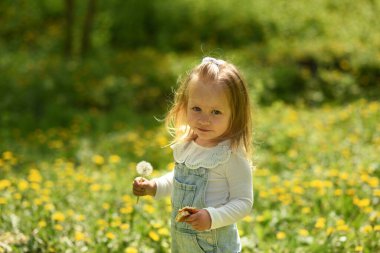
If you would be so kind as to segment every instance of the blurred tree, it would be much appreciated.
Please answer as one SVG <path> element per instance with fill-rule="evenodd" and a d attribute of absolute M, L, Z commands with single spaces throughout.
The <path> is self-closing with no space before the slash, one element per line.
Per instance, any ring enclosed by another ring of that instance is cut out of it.
<path fill-rule="evenodd" d="M 88 0 L 87 4 L 86 13 L 85 18 L 84 16 L 83 26 L 81 30 L 81 37 L 79 53 L 80 57 L 85 57 L 88 53 L 91 48 L 91 34 L 95 17 L 96 7 L 96 0 Z M 65 0 L 65 17 L 66 21 L 65 23 L 66 27 L 66 31 L 64 45 L 64 55 L 69 58 L 73 55 L 74 34 L 74 22 L 75 4 L 75 0 Z"/>
<path fill-rule="evenodd" d="M 87 11 L 84 22 L 83 27 L 82 35 L 81 48 L 80 53 L 82 57 L 86 56 L 91 47 L 91 33 L 93 25 L 95 15 L 96 5 L 96 0 L 88 0 Z"/>
<path fill-rule="evenodd" d="M 64 46 L 64 52 L 65 56 L 69 58 L 70 57 L 72 56 L 73 40 L 73 35 L 74 15 L 74 0 L 65 0 L 66 10 L 66 34 Z"/>

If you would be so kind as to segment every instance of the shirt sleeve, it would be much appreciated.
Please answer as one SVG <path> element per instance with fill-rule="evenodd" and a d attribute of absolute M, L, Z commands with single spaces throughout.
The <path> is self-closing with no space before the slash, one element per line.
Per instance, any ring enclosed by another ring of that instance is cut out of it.
<path fill-rule="evenodd" d="M 243 218 L 251 212 L 253 203 L 253 186 L 252 171 L 251 167 L 246 159 L 235 154 L 234 153 L 226 164 L 226 176 L 229 187 L 229 199 L 226 204 L 219 207 L 211 207 L 205 208 L 210 214 L 212 222 L 211 229 L 214 229 L 232 224 Z"/>
<path fill-rule="evenodd" d="M 170 172 L 161 177 L 153 179 L 153 180 L 156 184 L 157 187 L 155 196 L 154 197 L 155 199 L 159 199 L 166 196 L 170 195 L 172 191 L 173 182 L 174 172 Z"/>

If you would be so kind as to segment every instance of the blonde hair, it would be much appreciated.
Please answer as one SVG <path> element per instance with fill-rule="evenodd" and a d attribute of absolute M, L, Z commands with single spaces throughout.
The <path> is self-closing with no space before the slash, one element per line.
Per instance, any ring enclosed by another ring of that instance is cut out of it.
<path fill-rule="evenodd" d="M 252 136 L 251 109 L 247 84 L 246 83 L 237 69 L 233 64 L 212 58 L 208 57 L 203 59 L 202 63 L 193 68 L 179 84 L 179 87 L 175 93 L 174 102 L 165 119 L 166 126 L 169 132 L 174 138 L 173 143 L 183 139 L 191 140 L 197 136 L 191 130 L 187 123 L 186 115 L 189 96 L 188 88 L 191 81 L 195 78 L 209 82 L 215 85 L 222 85 L 226 89 L 231 111 L 231 116 L 228 129 L 217 141 L 221 141 L 231 139 L 231 146 L 234 150 L 241 146 L 245 150 L 245 155 L 249 158 L 251 154 Z"/>

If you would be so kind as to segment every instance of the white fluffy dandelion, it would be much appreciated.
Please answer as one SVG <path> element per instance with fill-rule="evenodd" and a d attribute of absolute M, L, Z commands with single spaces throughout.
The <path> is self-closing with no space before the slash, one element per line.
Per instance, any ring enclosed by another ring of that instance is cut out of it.
<path fill-rule="evenodd" d="M 152 173 L 153 169 L 152 165 L 148 162 L 144 161 L 139 162 L 136 166 L 136 169 L 138 174 L 145 177 L 146 176 L 148 176 Z"/>
<path fill-rule="evenodd" d="M 136 170 L 138 174 L 142 176 L 139 180 L 141 182 L 143 180 L 142 177 L 146 177 L 150 175 L 152 173 L 153 169 L 152 165 L 148 162 L 144 161 L 140 161 L 136 166 Z M 137 197 L 137 204 L 139 200 L 139 197 Z"/>

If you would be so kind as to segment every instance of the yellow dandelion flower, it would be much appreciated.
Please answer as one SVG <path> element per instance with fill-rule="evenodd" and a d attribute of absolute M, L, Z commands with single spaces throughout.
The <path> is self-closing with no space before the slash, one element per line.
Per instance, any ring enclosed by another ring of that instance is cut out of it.
<path fill-rule="evenodd" d="M 117 164 L 120 163 L 121 159 L 120 156 L 116 155 L 111 155 L 109 158 L 109 163 L 113 164 Z"/>
<path fill-rule="evenodd" d="M 378 232 L 379 230 L 380 232 L 380 225 L 375 225 L 374 227 L 374 231 Z"/>
<path fill-rule="evenodd" d="M 337 189 L 334 191 L 334 195 L 337 196 L 342 196 L 343 195 L 343 191 L 341 189 Z"/>
<path fill-rule="evenodd" d="M 50 211 L 54 210 L 54 205 L 51 203 L 49 203 L 45 205 L 44 208 L 45 210 Z"/>
<path fill-rule="evenodd" d="M 124 253 L 138 253 L 138 250 L 134 247 L 127 247 L 124 251 Z"/>
<path fill-rule="evenodd" d="M 267 191 L 263 190 L 262 189 L 259 193 L 259 197 L 260 199 L 264 199 L 268 197 L 269 195 L 269 193 Z"/>
<path fill-rule="evenodd" d="M 1 155 L 3 155 L 3 159 L 5 160 L 9 160 L 13 159 L 13 153 L 10 151 L 6 151 Z"/>
<path fill-rule="evenodd" d="M 176 163 L 172 162 L 168 164 L 167 167 L 169 171 L 170 171 L 174 170 L 175 164 Z"/>
<path fill-rule="evenodd" d="M 58 231 L 62 231 L 63 230 L 63 226 L 59 224 L 56 224 L 54 227 L 54 229 Z"/>
<path fill-rule="evenodd" d="M 332 169 L 328 171 L 328 176 L 331 177 L 338 177 L 339 175 L 339 171 L 336 169 Z"/>
<path fill-rule="evenodd" d="M 346 191 L 347 195 L 352 196 L 354 196 L 356 191 L 354 190 L 356 189 L 349 189 Z"/>
<path fill-rule="evenodd" d="M 47 226 L 47 224 L 45 220 L 42 220 L 38 222 L 38 227 L 43 228 Z"/>
<path fill-rule="evenodd" d="M 52 215 L 52 219 L 55 221 L 61 222 L 65 220 L 65 215 L 61 212 L 57 212 Z"/>
<path fill-rule="evenodd" d="M 304 229 L 300 229 L 299 231 L 298 229 L 298 233 L 300 236 L 304 236 L 305 237 L 309 235 L 309 234 L 308 230 Z"/>
<path fill-rule="evenodd" d="M 266 220 L 266 217 L 263 215 L 260 215 L 256 216 L 255 220 L 258 222 L 262 222 Z"/>
<path fill-rule="evenodd" d="M 274 175 L 270 177 L 270 182 L 272 183 L 276 183 L 280 181 L 280 180 L 279 176 Z"/>
<path fill-rule="evenodd" d="M 78 214 L 80 215 L 76 215 L 75 220 L 78 221 L 83 221 L 87 218 L 82 214 Z"/>
<path fill-rule="evenodd" d="M 155 223 L 152 223 L 152 227 L 157 229 L 161 227 L 162 227 L 162 223 L 157 222 L 153 222 Z"/>
<path fill-rule="evenodd" d="M 341 219 L 340 219 L 336 221 L 336 225 L 338 226 L 345 225 L 345 221 Z"/>
<path fill-rule="evenodd" d="M 367 233 L 367 234 L 372 232 L 373 230 L 373 229 L 371 225 L 366 225 L 362 227 L 361 230 L 363 233 Z"/>
<path fill-rule="evenodd" d="M 133 200 L 131 196 L 129 195 L 124 195 L 122 198 L 124 202 L 129 203 L 131 203 Z"/>
<path fill-rule="evenodd" d="M 109 232 L 106 233 L 106 238 L 110 239 L 111 240 L 115 239 L 116 237 L 113 233 Z"/>
<path fill-rule="evenodd" d="M 158 234 L 162 236 L 169 236 L 170 233 L 168 229 L 165 227 L 166 228 L 161 228 L 158 230 Z"/>
<path fill-rule="evenodd" d="M 375 189 L 373 193 L 374 196 L 379 197 L 380 197 L 380 189 Z"/>
<path fill-rule="evenodd" d="M 252 216 L 249 215 L 249 216 L 244 217 L 243 220 L 244 222 L 248 222 L 248 223 L 253 221 L 254 220 Z"/>
<path fill-rule="evenodd" d="M 75 233 L 74 237 L 75 241 L 83 241 L 87 238 L 86 237 L 84 233 L 79 231 L 75 231 Z"/>
<path fill-rule="evenodd" d="M 344 225 L 338 225 L 336 229 L 338 230 L 336 231 L 346 232 L 350 230 L 349 225 L 348 227 L 345 223 Z"/>
<path fill-rule="evenodd" d="M 121 220 L 119 219 L 117 219 L 113 221 L 110 223 L 111 228 L 112 227 L 119 227 L 121 224 Z"/>
<path fill-rule="evenodd" d="M 69 217 L 73 217 L 75 215 L 75 211 L 71 209 L 70 209 L 66 211 L 67 216 Z"/>
<path fill-rule="evenodd" d="M 156 241 L 159 241 L 159 236 L 156 232 L 152 231 L 149 232 L 149 236 L 152 240 Z"/>
<path fill-rule="evenodd" d="M 23 197 L 22 196 L 20 193 L 15 193 L 13 196 L 14 199 L 19 200 Z"/>
<path fill-rule="evenodd" d="M 34 199 L 33 202 L 35 206 L 39 206 L 42 205 L 43 202 L 42 199 L 38 198 L 36 199 Z"/>
<path fill-rule="evenodd" d="M 355 197 L 353 200 L 353 203 L 360 208 L 364 208 L 370 206 L 370 199 L 360 199 Z"/>
<path fill-rule="evenodd" d="M 11 186 L 11 182 L 10 181 L 6 179 L 2 179 L 1 181 L 0 179 L 0 190 L 2 190 Z"/>
<path fill-rule="evenodd" d="M 29 171 L 28 180 L 31 182 L 38 183 L 42 181 L 42 177 L 40 173 L 37 169 L 32 169 Z"/>
<path fill-rule="evenodd" d="M 355 247 L 355 251 L 358 252 L 362 252 L 363 250 L 363 246 L 359 245 Z"/>
<path fill-rule="evenodd" d="M 368 184 L 373 188 L 374 188 L 378 187 L 379 183 L 379 179 L 375 177 L 371 177 L 370 179 L 369 177 Z"/>
<path fill-rule="evenodd" d="M 7 201 L 4 197 L 0 197 L 0 205 L 4 205 L 7 204 Z"/>
<path fill-rule="evenodd" d="M 238 228 L 238 234 L 243 237 L 245 236 L 245 232 L 242 228 Z"/>
<path fill-rule="evenodd" d="M 304 188 L 303 188 L 300 186 L 297 186 L 293 187 L 292 191 L 297 194 L 298 194 L 302 195 L 304 192 Z"/>
<path fill-rule="evenodd" d="M 98 221 L 97 219 L 97 224 L 100 226 L 107 226 L 108 223 L 103 219 L 99 219 Z"/>
<path fill-rule="evenodd" d="M 105 220 L 101 219 L 99 219 L 98 221 L 97 219 L 97 224 L 99 228 L 99 230 L 104 230 L 108 225 L 108 224 Z"/>
<path fill-rule="evenodd" d="M 326 219 L 324 218 L 320 218 L 316 221 L 315 228 L 317 228 L 321 229 L 325 227 Z"/>
<path fill-rule="evenodd" d="M 120 225 L 120 229 L 126 231 L 124 230 L 128 230 L 130 227 L 131 226 L 127 223 L 123 223 L 121 224 Z"/>
<path fill-rule="evenodd" d="M 110 208 L 110 204 L 108 203 L 104 203 L 103 202 L 102 207 L 104 210 L 109 210 Z"/>
<path fill-rule="evenodd" d="M 34 183 L 34 182 L 30 184 L 30 188 L 36 191 L 37 192 L 39 192 L 41 188 L 40 184 L 38 183 Z"/>
<path fill-rule="evenodd" d="M 28 189 L 29 187 L 29 182 L 23 179 L 19 181 L 17 185 L 17 186 L 20 191 L 24 191 Z"/>
<path fill-rule="evenodd" d="M 307 214 L 311 212 L 311 208 L 309 207 L 303 207 L 301 211 L 303 214 Z"/>
<path fill-rule="evenodd" d="M 153 214 L 155 212 L 155 208 L 151 205 L 144 205 L 143 210 L 144 208 L 144 211 L 150 214 Z"/>
<path fill-rule="evenodd" d="M 97 165 L 103 165 L 105 161 L 103 156 L 99 155 L 94 155 L 92 158 L 93 163 L 95 163 Z"/>
<path fill-rule="evenodd" d="M 329 227 L 328 229 L 327 227 L 326 233 L 328 236 L 332 234 L 335 230 L 333 227 Z"/>
<path fill-rule="evenodd" d="M 163 135 L 158 135 L 156 138 L 156 140 L 159 146 L 162 147 L 168 144 L 168 142 L 167 138 Z"/>
<path fill-rule="evenodd" d="M 346 225 L 344 220 L 340 219 L 336 221 L 336 230 L 338 231 L 345 232 L 349 231 L 349 229 L 348 225 Z"/>
<path fill-rule="evenodd" d="M 132 206 L 128 206 L 120 208 L 120 213 L 125 214 L 129 214 L 133 212 L 133 210 Z"/>
<path fill-rule="evenodd" d="M 93 192 L 99 192 L 101 189 L 101 185 L 99 184 L 92 184 L 90 187 L 90 191 Z"/>
<path fill-rule="evenodd" d="M 282 240 L 286 238 L 286 233 L 281 231 L 279 231 L 278 233 L 277 231 L 276 237 L 278 240 Z"/>

